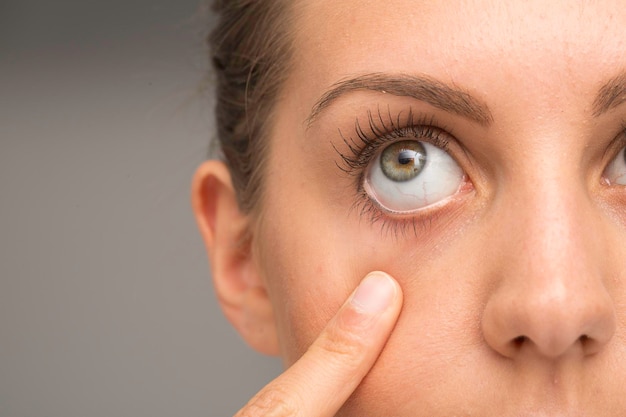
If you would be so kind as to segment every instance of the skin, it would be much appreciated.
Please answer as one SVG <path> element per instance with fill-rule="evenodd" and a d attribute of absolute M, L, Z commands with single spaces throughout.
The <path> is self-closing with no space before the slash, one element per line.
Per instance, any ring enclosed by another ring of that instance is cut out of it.
<path fill-rule="evenodd" d="M 265 353 L 280 354 L 289 370 L 243 409 L 240 415 L 286 415 L 319 416 L 620 416 L 626 414 L 626 297 L 624 260 L 626 256 L 626 189 L 606 173 L 625 143 L 626 92 L 617 92 L 611 105 L 599 112 L 598 91 L 626 70 L 626 4 L 622 1 L 584 2 L 556 1 L 494 2 L 319 0 L 293 3 L 296 62 L 276 106 L 266 170 L 264 195 L 256 213 L 239 213 L 226 167 L 213 160 L 200 167 L 193 182 L 194 207 L 208 250 L 216 289 L 227 317 L 253 347 Z M 383 114 L 407 114 L 408 109 L 454 136 L 448 151 L 466 174 L 465 180 L 451 198 L 407 215 L 367 210 L 366 196 L 358 193 L 358 173 L 343 172 L 340 154 L 350 154 L 345 140 L 355 139 L 355 121 L 367 127 L 368 113 L 381 109 Z M 317 103 L 339 81 L 373 73 L 404 74 L 437 80 L 468 94 L 488 112 L 482 121 L 417 99 L 379 91 L 349 91 L 310 117 Z M 383 271 L 394 278 L 392 296 L 379 298 L 376 313 L 345 300 L 371 271 Z"/>

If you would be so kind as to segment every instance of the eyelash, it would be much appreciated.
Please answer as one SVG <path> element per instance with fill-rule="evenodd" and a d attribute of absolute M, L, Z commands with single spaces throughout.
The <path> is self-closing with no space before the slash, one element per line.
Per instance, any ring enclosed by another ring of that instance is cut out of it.
<path fill-rule="evenodd" d="M 439 128 L 434 117 L 416 116 L 411 107 L 406 114 L 406 120 L 402 121 L 404 112 L 400 112 L 393 118 L 390 108 L 384 116 L 380 109 L 375 113 L 367 111 L 368 125 L 365 130 L 357 118 L 355 124 L 353 137 L 348 138 L 339 131 L 347 152 L 342 152 L 333 144 L 335 151 L 339 154 L 341 162 L 337 164 L 338 168 L 347 174 L 355 178 L 355 187 L 357 191 L 357 198 L 351 209 L 358 210 L 361 218 L 368 217 L 371 225 L 380 222 L 382 231 L 405 234 L 407 230 L 412 230 L 418 236 L 418 226 L 424 227 L 430 225 L 438 212 L 433 212 L 428 216 L 419 217 L 414 215 L 401 217 L 391 217 L 373 202 L 363 187 L 365 173 L 368 166 L 383 147 L 401 139 L 414 139 L 428 142 L 447 152 L 452 138 L 445 127 Z"/>

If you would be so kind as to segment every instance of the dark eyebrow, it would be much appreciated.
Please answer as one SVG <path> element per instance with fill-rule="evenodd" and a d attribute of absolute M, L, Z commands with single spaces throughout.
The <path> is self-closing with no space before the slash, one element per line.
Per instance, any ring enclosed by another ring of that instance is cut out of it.
<path fill-rule="evenodd" d="M 618 106 L 626 101 L 626 71 L 610 80 L 601 87 L 595 100 L 593 105 L 594 111 L 594 116 L 597 117 L 606 112 Z"/>
<path fill-rule="evenodd" d="M 488 125 L 492 122 L 493 118 L 488 106 L 461 89 L 426 76 L 417 76 L 402 74 L 394 74 L 372 73 L 341 81 L 333 85 L 330 90 L 326 92 L 314 106 L 310 115 L 307 119 L 307 126 L 311 125 L 321 112 L 337 99 L 349 92 L 366 90 L 413 98 L 430 104 L 439 109 L 465 117 L 484 126 Z"/>

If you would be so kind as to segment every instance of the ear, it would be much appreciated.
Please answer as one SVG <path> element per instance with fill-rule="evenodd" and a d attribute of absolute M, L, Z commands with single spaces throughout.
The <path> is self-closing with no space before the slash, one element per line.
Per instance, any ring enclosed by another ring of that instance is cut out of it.
<path fill-rule="evenodd" d="M 272 307 L 265 284 L 261 278 L 251 246 L 252 236 L 252 228 L 250 216 L 242 213 L 239 207 L 229 171 L 222 161 L 209 160 L 203 163 L 197 170 L 194 176 L 192 186 L 192 204 L 196 219 L 207 249 L 215 290 L 222 309 L 228 319 L 248 344 L 261 353 L 275 355 L 279 354 L 276 326 Z"/>

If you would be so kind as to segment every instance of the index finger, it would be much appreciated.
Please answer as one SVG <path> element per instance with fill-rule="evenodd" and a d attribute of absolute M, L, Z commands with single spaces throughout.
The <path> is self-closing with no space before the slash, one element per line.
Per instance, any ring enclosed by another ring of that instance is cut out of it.
<path fill-rule="evenodd" d="M 399 285 L 387 274 L 380 272 L 372 272 L 366 276 L 348 300 L 331 320 L 305 354 L 285 372 L 265 387 L 242 409 L 237 413 L 236 417 L 258 417 L 262 416 L 283 417 L 318 417 L 334 415 L 357 387 L 373 365 L 385 344 L 401 311 L 402 295 Z"/>

